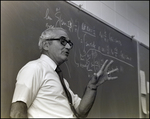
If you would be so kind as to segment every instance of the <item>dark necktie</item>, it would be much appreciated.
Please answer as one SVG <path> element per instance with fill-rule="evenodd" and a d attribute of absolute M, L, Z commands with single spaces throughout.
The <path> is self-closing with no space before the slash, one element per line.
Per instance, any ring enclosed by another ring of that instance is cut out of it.
<path fill-rule="evenodd" d="M 69 102 L 71 108 L 74 114 L 78 119 L 79 117 L 79 116 L 76 111 L 72 103 L 72 98 L 70 93 L 66 87 L 65 83 L 63 79 L 63 74 L 60 68 L 58 66 L 55 71 L 56 71 L 59 76 L 60 80 L 65 92 Z"/>

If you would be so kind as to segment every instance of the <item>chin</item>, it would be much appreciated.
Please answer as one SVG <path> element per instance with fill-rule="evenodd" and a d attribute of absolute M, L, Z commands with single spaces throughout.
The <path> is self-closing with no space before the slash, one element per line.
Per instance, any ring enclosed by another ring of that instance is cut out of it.
<path fill-rule="evenodd" d="M 66 61 L 68 61 L 68 57 L 64 59 L 64 63 Z"/>
<path fill-rule="evenodd" d="M 60 64 L 64 63 L 64 62 L 68 61 L 68 57 L 66 58 L 65 58 L 62 60 Z"/>

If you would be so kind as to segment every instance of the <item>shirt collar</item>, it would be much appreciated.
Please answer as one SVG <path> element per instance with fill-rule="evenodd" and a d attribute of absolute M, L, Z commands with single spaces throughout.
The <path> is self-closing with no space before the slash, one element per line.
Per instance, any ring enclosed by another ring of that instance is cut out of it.
<path fill-rule="evenodd" d="M 40 58 L 41 59 L 45 61 L 55 70 L 57 67 L 56 63 L 49 57 L 47 55 L 43 54 L 42 54 Z"/>

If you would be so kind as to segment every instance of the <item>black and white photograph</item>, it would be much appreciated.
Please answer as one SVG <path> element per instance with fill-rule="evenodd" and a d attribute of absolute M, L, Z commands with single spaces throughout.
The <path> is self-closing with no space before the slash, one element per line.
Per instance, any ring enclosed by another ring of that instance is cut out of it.
<path fill-rule="evenodd" d="M 1 1 L 1 118 L 149 118 L 149 1 Z"/>

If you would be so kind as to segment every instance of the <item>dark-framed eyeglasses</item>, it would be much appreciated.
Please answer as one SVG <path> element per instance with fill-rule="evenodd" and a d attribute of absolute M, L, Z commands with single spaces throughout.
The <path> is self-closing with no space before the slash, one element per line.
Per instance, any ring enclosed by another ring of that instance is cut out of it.
<path fill-rule="evenodd" d="M 62 45 L 65 46 L 66 46 L 67 42 L 69 44 L 71 48 L 73 47 L 73 43 L 69 40 L 66 40 L 66 37 L 62 36 L 60 38 L 56 39 L 45 39 L 49 41 L 55 40 L 59 40 Z"/>

